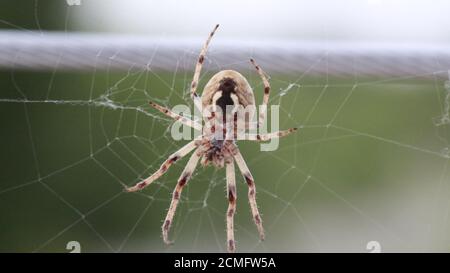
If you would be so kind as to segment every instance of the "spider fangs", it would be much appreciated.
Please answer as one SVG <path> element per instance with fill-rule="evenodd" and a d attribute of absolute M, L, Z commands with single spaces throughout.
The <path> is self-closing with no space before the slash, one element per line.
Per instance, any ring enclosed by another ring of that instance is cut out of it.
<path fill-rule="evenodd" d="M 211 163 L 217 167 L 226 167 L 228 207 L 226 215 L 227 231 L 227 246 L 228 252 L 235 252 L 234 225 L 234 215 L 236 211 L 236 188 L 234 162 L 236 163 L 248 186 L 248 197 L 253 219 L 259 233 L 260 239 L 264 240 L 265 235 L 256 201 L 256 187 L 253 177 L 236 144 L 237 136 L 236 128 L 243 128 L 238 125 L 243 123 L 245 129 L 249 129 L 252 112 L 243 118 L 237 115 L 237 108 L 242 107 L 255 106 L 253 91 L 246 79 L 238 72 L 231 70 L 223 70 L 214 75 L 207 83 L 200 98 L 196 92 L 202 66 L 209 43 L 219 25 L 216 25 L 203 46 L 196 65 L 191 87 L 191 97 L 199 110 L 210 109 L 202 112 L 204 125 L 175 113 L 168 109 L 153 102 L 149 102 L 151 106 L 168 116 L 186 125 L 201 131 L 203 135 L 193 140 L 171 155 L 160 167 L 157 171 L 147 178 L 133 186 L 125 190 L 131 192 L 141 190 L 163 175 L 174 163 L 194 150 L 179 179 L 173 192 L 170 206 L 162 226 L 163 241 L 167 244 L 171 244 L 168 234 L 183 188 L 189 180 L 199 161 L 205 166 Z M 264 124 L 266 116 L 266 109 L 269 99 L 270 85 L 262 69 L 251 58 L 251 62 L 262 80 L 264 87 L 263 106 L 258 117 L 257 128 Z M 243 140 L 258 141 L 264 141 L 285 136 L 296 131 L 296 127 L 287 130 L 263 134 L 246 134 Z M 231 106 L 232 111 L 228 111 Z"/>

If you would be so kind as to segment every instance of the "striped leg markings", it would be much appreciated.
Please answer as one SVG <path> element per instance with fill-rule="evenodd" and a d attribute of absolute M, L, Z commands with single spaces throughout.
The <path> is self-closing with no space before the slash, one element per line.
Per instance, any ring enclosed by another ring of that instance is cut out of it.
<path fill-rule="evenodd" d="M 227 195 L 229 204 L 226 216 L 227 226 L 227 246 L 228 252 L 235 252 L 236 246 L 235 248 L 234 229 L 234 215 L 236 211 L 236 202 L 237 196 L 236 192 L 235 175 L 234 163 L 232 160 L 230 163 L 226 163 L 226 169 L 227 191 Z"/>
<path fill-rule="evenodd" d="M 189 153 L 195 148 L 199 145 L 199 143 L 197 139 L 190 142 L 184 146 L 179 150 L 171 155 L 169 157 L 160 167 L 157 171 L 150 176 L 144 180 L 131 187 L 126 188 L 127 193 L 128 192 L 133 192 L 141 190 L 149 185 L 154 181 L 163 175 L 168 169 L 171 166 L 177 161 L 182 158 Z"/>
<path fill-rule="evenodd" d="M 291 128 L 287 130 L 280 131 L 264 134 L 251 134 L 246 136 L 245 139 L 246 140 L 257 141 L 267 141 L 274 138 L 280 138 L 288 135 L 298 130 L 297 128 Z"/>
<path fill-rule="evenodd" d="M 183 188 L 191 177 L 195 169 L 200 158 L 199 152 L 195 151 L 192 155 L 187 164 L 185 168 L 179 178 L 176 186 L 173 192 L 171 203 L 164 222 L 162 226 L 162 231 L 163 239 L 166 244 L 170 244 L 172 243 L 168 238 L 168 233 L 170 229 L 176 210 L 178 204 L 180 199 Z"/>
<path fill-rule="evenodd" d="M 200 131 L 202 130 L 202 125 L 190 119 L 173 112 L 167 108 L 151 101 L 150 100 L 149 104 L 156 109 L 171 118 L 177 121 L 179 121 L 185 125 Z"/>
<path fill-rule="evenodd" d="M 265 121 L 265 120 L 267 113 L 267 107 L 269 99 L 270 89 L 271 89 L 270 84 L 264 72 L 256 62 L 252 59 L 250 59 L 251 63 L 254 65 L 257 72 L 261 78 L 263 82 L 264 88 L 264 92 L 263 101 L 260 114 L 259 114 L 258 129 L 262 126 Z"/>
<path fill-rule="evenodd" d="M 257 227 L 261 240 L 265 240 L 264 230 L 262 224 L 262 220 L 260 214 L 258 210 L 256 199 L 256 188 L 254 180 L 238 148 L 236 148 L 234 157 L 237 164 L 241 172 L 245 179 L 248 186 L 248 196 L 251 210 L 255 224 Z"/>
<path fill-rule="evenodd" d="M 199 96 L 196 91 L 197 90 L 200 74 L 205 57 L 207 52 L 208 46 L 215 32 L 219 26 L 218 23 L 211 32 L 208 37 L 200 52 L 196 66 L 193 78 L 191 85 L 191 97 L 193 100 L 196 107 L 201 111 L 202 109 L 202 105 L 201 100 Z"/>

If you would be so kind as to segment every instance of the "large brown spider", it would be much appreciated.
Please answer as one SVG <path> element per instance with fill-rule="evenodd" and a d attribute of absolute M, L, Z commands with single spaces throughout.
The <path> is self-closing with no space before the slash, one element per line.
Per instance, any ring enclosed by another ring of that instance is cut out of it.
<path fill-rule="evenodd" d="M 206 85 L 200 99 L 196 91 L 201 70 L 210 40 L 219 26 L 217 24 L 206 41 L 200 53 L 191 85 L 191 96 L 197 109 L 214 108 L 209 112 L 202 112 L 205 127 L 210 129 L 204 131 L 201 124 L 173 112 L 167 108 L 150 101 L 150 105 L 170 117 L 190 127 L 203 131 L 201 136 L 193 140 L 171 155 L 160 167 L 156 172 L 146 179 L 132 187 L 125 189 L 129 192 L 141 190 L 163 175 L 171 165 L 195 149 L 179 179 L 176 187 L 173 192 L 172 200 L 164 222 L 162 228 L 163 241 L 167 244 L 171 244 L 168 238 L 168 234 L 180 197 L 182 190 L 192 175 L 199 160 L 205 167 L 211 163 L 219 168 L 226 166 L 227 192 L 229 204 L 226 215 L 227 227 L 227 244 L 228 252 L 235 252 L 235 246 L 233 220 L 236 209 L 236 193 L 234 160 L 238 166 L 248 186 L 248 196 L 252 214 L 261 240 L 265 237 L 261 219 L 256 202 L 256 190 L 253 177 L 244 160 L 236 144 L 237 139 L 235 129 L 231 130 L 227 121 L 231 119 L 235 128 L 238 121 L 236 111 L 225 111 L 225 108 L 239 106 L 255 106 L 255 101 L 253 91 L 246 79 L 238 72 L 231 70 L 223 70 L 214 75 Z M 255 67 L 264 84 L 263 111 L 260 112 L 257 125 L 259 129 L 265 121 L 266 115 L 266 107 L 269 99 L 270 85 L 262 69 L 251 59 L 250 61 Z M 247 135 L 244 140 L 261 141 L 266 141 L 274 138 L 286 136 L 297 129 L 292 127 L 291 129 L 272 133 Z M 217 132 L 222 132 L 223 138 L 217 138 Z M 247 129 L 249 121 L 243 121 Z M 230 130 L 234 133 L 227 134 Z"/>

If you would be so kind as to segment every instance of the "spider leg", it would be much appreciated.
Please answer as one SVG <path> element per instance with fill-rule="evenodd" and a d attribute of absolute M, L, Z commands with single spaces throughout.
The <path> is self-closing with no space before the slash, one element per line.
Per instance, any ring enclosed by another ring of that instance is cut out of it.
<path fill-rule="evenodd" d="M 267 141 L 274 138 L 280 138 L 288 135 L 298 130 L 296 129 L 298 128 L 291 128 L 287 130 L 280 131 L 264 134 L 251 134 L 246 136 L 245 139 L 246 140 L 257 141 Z"/>
<path fill-rule="evenodd" d="M 195 169 L 200 158 L 199 152 L 198 148 L 192 155 L 189 160 L 186 166 L 178 180 L 177 184 L 173 192 L 171 203 L 164 222 L 162 227 L 162 231 L 163 239 L 166 244 L 170 244 L 172 243 L 168 238 L 168 233 L 180 198 L 183 188 L 191 177 L 193 172 Z"/>
<path fill-rule="evenodd" d="M 200 144 L 197 139 L 190 142 L 177 151 L 171 155 L 169 157 L 160 167 L 157 171 L 150 176 L 144 180 L 131 187 L 126 188 L 127 193 L 128 192 L 133 192 L 141 190 L 163 175 L 168 169 L 174 163 L 189 153 Z"/>
<path fill-rule="evenodd" d="M 177 121 L 179 121 L 184 124 L 190 127 L 200 131 L 202 130 L 202 125 L 198 123 L 197 122 L 182 116 L 178 114 L 173 112 L 167 108 L 150 101 L 149 104 L 156 109 L 161 112 Z"/>
<path fill-rule="evenodd" d="M 253 215 L 253 219 L 256 225 L 259 232 L 260 237 L 261 241 L 265 239 L 264 230 L 262 225 L 262 221 L 258 209 L 256 199 L 256 189 L 254 180 L 252 175 L 246 164 L 242 155 L 237 147 L 235 147 L 234 158 L 240 170 L 247 183 L 248 187 L 248 196 L 252 214 Z"/>
<path fill-rule="evenodd" d="M 226 216 L 227 224 L 227 244 L 228 252 L 235 252 L 234 226 L 234 216 L 236 209 L 236 202 L 237 196 L 236 192 L 235 175 L 234 162 L 232 161 L 226 164 L 226 170 L 227 188 L 227 192 L 229 204 Z"/>
<path fill-rule="evenodd" d="M 257 71 L 263 82 L 264 88 L 264 92 L 263 101 L 260 114 L 259 113 L 259 118 L 257 126 L 258 130 L 262 126 L 265 120 L 267 112 L 267 107 L 269 99 L 270 90 L 271 88 L 268 80 L 264 72 L 256 62 L 252 59 L 250 59 L 251 62 L 255 67 Z"/>
<path fill-rule="evenodd" d="M 219 26 L 218 23 L 211 32 L 204 45 L 203 46 L 199 55 L 191 85 L 191 97 L 193 100 L 196 107 L 201 111 L 202 109 L 202 105 L 201 100 L 199 96 L 196 92 L 200 75 L 200 74 L 205 57 L 208 47 L 209 44 L 215 32 Z"/>

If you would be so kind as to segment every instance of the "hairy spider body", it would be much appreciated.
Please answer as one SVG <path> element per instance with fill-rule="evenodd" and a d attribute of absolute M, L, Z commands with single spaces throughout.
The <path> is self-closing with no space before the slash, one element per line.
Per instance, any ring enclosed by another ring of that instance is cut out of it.
<path fill-rule="evenodd" d="M 229 128 L 236 125 L 234 119 L 235 111 L 226 111 L 231 108 L 233 109 L 238 106 L 246 107 L 250 105 L 254 107 L 255 101 L 253 91 L 245 77 L 238 72 L 233 70 L 223 70 L 213 75 L 205 86 L 201 97 L 203 109 L 210 109 L 210 111 L 203 111 L 203 115 L 205 123 L 204 137 L 205 141 L 204 145 L 205 149 L 201 162 L 204 167 L 212 163 L 215 167 L 222 168 L 228 163 L 233 162 L 236 138 L 227 134 Z M 248 121 L 252 117 L 247 117 Z"/>
<path fill-rule="evenodd" d="M 226 167 L 227 193 L 229 206 L 226 214 L 227 232 L 227 246 L 228 252 L 235 252 L 234 227 L 234 215 L 236 211 L 236 188 L 234 163 L 236 163 L 248 187 L 248 198 L 254 222 L 258 230 L 261 241 L 265 238 L 261 217 L 256 202 L 256 187 L 253 177 L 244 160 L 236 144 L 241 129 L 246 130 L 254 127 L 253 117 L 255 110 L 255 100 L 253 91 L 245 77 L 235 70 L 223 70 L 213 75 L 205 86 L 201 98 L 196 92 L 201 70 L 209 43 L 219 25 L 215 26 L 202 48 L 196 65 L 191 87 L 191 96 L 195 105 L 202 112 L 204 126 L 193 120 L 183 117 L 160 105 L 150 101 L 151 106 L 168 116 L 186 125 L 202 131 L 202 135 L 193 140 L 171 155 L 160 167 L 157 171 L 147 178 L 133 186 L 125 189 L 129 192 L 141 190 L 163 175 L 174 163 L 194 150 L 173 191 L 171 203 L 162 227 L 163 240 L 167 244 L 171 243 L 167 236 L 183 189 L 191 177 L 199 161 L 204 166 L 213 165 L 219 168 Z M 263 82 L 264 90 L 262 109 L 259 114 L 256 126 L 259 129 L 265 120 L 270 90 L 270 85 L 262 69 L 251 58 L 251 62 L 255 67 Z M 295 131 L 296 127 L 288 130 L 264 134 L 256 134 L 245 136 L 244 140 L 259 141 L 264 141 L 285 136 Z M 240 115 L 242 107 L 246 110 Z"/>
<path fill-rule="evenodd" d="M 233 156 L 232 151 L 234 144 L 232 141 L 226 140 L 227 141 L 221 140 L 212 140 L 204 144 L 206 147 L 206 149 L 201 160 L 201 164 L 206 167 L 211 164 L 218 168 L 224 168 L 225 164 L 233 161 Z"/>

